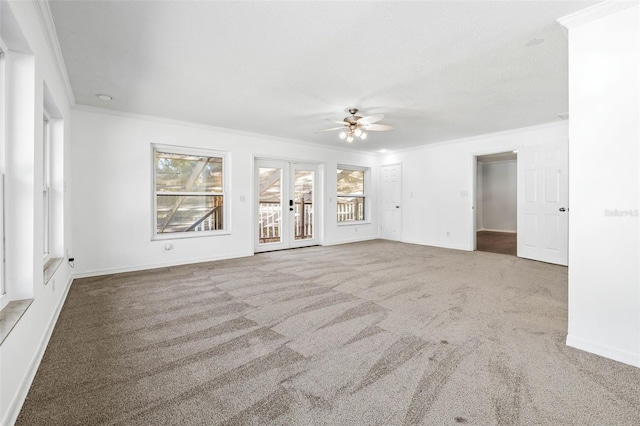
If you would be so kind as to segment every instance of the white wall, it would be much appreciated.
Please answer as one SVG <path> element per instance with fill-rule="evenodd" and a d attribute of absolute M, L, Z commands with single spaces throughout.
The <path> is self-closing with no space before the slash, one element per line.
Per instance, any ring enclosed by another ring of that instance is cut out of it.
<path fill-rule="evenodd" d="M 479 192 L 481 186 L 482 202 L 481 206 L 477 206 L 477 212 L 481 209 L 482 229 L 495 231 L 512 232 L 517 232 L 517 161 L 507 161 L 484 163 L 480 168 L 482 175 L 482 179 L 477 184 Z"/>
<path fill-rule="evenodd" d="M 467 250 L 473 250 L 473 211 L 475 196 L 475 191 L 473 175 L 474 171 L 475 156 L 515 150 L 526 147 L 538 146 L 560 140 L 566 142 L 568 131 L 567 122 L 558 122 L 545 125 L 425 146 L 418 148 L 390 154 L 381 159 L 380 164 L 402 163 L 403 171 L 403 187 L 402 241 L 413 243 Z"/>
<path fill-rule="evenodd" d="M 639 70 L 640 41 L 638 4 L 620 10 L 621 5 L 611 1 L 562 20 L 569 28 L 570 151 L 569 161 L 570 177 L 569 312 L 569 333 L 566 344 L 640 367 L 640 230 L 638 212 L 640 195 Z M 619 215 L 608 215 L 617 210 Z"/>
<path fill-rule="evenodd" d="M 376 157 L 350 151 L 338 151 L 321 147 L 276 140 L 261 136 L 148 117 L 110 113 L 105 110 L 82 108 L 73 111 L 72 151 L 72 180 L 74 199 L 72 211 L 75 266 L 79 274 L 84 276 L 233 257 L 253 255 L 253 232 L 258 228 L 254 221 L 253 188 L 253 160 L 254 156 L 319 162 L 325 166 L 324 186 L 326 190 L 324 200 L 324 244 L 333 244 L 377 237 L 377 215 L 374 207 L 371 223 L 354 226 L 338 226 L 336 220 L 336 171 L 338 163 L 372 168 L 372 188 L 368 202 L 376 206 L 377 179 Z M 171 240 L 174 250 L 164 250 L 165 241 L 151 241 L 152 220 L 151 143 L 210 149 L 227 152 L 232 175 L 227 199 L 231 204 L 231 234 L 225 235 Z"/>
<path fill-rule="evenodd" d="M 64 122 L 64 128 L 56 156 L 56 197 L 61 201 L 54 215 L 59 256 L 65 244 L 70 244 L 68 217 L 64 216 L 70 201 L 70 194 L 62 191 L 67 171 L 59 168 L 69 160 L 69 120 L 71 100 L 68 96 L 66 77 L 60 70 L 50 46 L 52 42 L 41 23 L 46 21 L 46 4 L 31 2 L 11 2 L 1 1 L 0 6 L 0 34 L 9 51 L 7 55 L 7 71 L 6 156 L 6 249 L 7 299 L 33 298 L 33 302 L 0 347 L 0 425 L 11 425 L 16 418 L 38 366 L 71 280 L 71 268 L 64 261 L 47 285 L 43 282 L 43 265 L 42 136 L 42 121 L 46 86 L 48 100 L 56 105 L 58 118 Z"/>

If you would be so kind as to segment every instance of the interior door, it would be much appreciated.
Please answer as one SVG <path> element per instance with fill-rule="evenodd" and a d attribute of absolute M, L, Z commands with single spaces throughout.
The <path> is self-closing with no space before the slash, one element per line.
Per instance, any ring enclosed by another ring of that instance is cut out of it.
<path fill-rule="evenodd" d="M 318 243 L 315 209 L 316 200 L 317 165 L 273 160 L 261 160 L 255 162 L 257 220 L 258 230 L 255 245 L 255 251 L 260 252 L 314 245 Z"/>
<path fill-rule="evenodd" d="M 568 257 L 568 145 L 567 140 L 555 143 L 537 147 L 519 150 L 518 155 L 518 256 L 525 258 L 567 266 Z"/>
<path fill-rule="evenodd" d="M 397 240 L 401 240 L 401 164 L 383 166 L 381 170 L 381 230 L 380 235 L 382 239 Z"/>

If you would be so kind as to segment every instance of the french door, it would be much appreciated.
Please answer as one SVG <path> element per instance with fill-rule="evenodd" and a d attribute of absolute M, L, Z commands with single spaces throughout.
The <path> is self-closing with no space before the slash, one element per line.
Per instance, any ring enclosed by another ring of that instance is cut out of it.
<path fill-rule="evenodd" d="M 254 251 L 259 252 L 314 245 L 318 243 L 315 208 L 317 196 L 316 191 L 318 172 L 318 166 L 313 164 L 289 162 L 276 160 L 259 159 L 255 160 L 255 178 L 257 218 L 257 232 Z"/>

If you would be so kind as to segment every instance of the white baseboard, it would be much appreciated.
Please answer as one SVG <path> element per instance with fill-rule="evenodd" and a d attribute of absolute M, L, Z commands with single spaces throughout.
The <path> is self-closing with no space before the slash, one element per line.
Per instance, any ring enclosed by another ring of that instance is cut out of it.
<path fill-rule="evenodd" d="M 402 242 L 412 244 L 427 246 L 441 248 L 458 250 L 467 251 L 472 251 L 468 247 L 450 244 L 437 243 L 420 241 L 405 239 L 403 239 Z"/>
<path fill-rule="evenodd" d="M 70 277 L 63 291 L 63 293 L 50 319 L 46 329 L 30 362 L 29 367 L 24 377 L 19 389 L 9 407 L 4 419 L 0 419 L 1 425 L 13 425 L 16 421 L 32 384 L 45 352 L 63 306 L 74 278 Z"/>
<path fill-rule="evenodd" d="M 568 335 L 566 341 L 567 346 L 582 350 L 610 359 L 640 368 L 640 353 L 631 353 L 606 346 L 581 338 L 574 336 Z"/>
<path fill-rule="evenodd" d="M 481 228 L 476 230 L 477 231 L 486 231 L 493 232 L 510 233 L 517 233 L 517 231 L 511 230 L 490 229 L 485 228 Z"/>
<path fill-rule="evenodd" d="M 367 241 L 378 239 L 378 238 L 379 237 L 376 236 L 372 237 L 367 237 L 350 239 L 334 241 L 330 242 L 326 242 L 321 245 L 325 246 L 329 246 L 345 244 L 358 242 Z"/>
<path fill-rule="evenodd" d="M 152 264 L 135 265 L 123 267 L 86 271 L 77 273 L 72 276 L 76 279 L 128 272 L 134 272 L 138 271 L 162 268 L 200 263 L 223 260 L 245 257 L 250 257 L 255 254 L 252 252 L 244 252 L 227 255 L 189 259 L 180 261 L 168 262 L 164 262 Z"/>

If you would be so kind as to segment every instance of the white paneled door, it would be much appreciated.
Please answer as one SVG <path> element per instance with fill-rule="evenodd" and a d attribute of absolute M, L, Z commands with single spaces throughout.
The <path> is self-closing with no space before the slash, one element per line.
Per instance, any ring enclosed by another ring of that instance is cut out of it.
<path fill-rule="evenodd" d="M 381 182 L 380 193 L 381 199 L 380 206 L 381 222 L 380 237 L 384 239 L 397 240 L 401 240 L 401 225 L 402 221 L 401 210 L 401 164 L 396 164 L 381 167 Z"/>
<path fill-rule="evenodd" d="M 525 258 L 566 266 L 568 261 L 568 141 L 559 141 L 558 143 L 519 150 L 518 155 L 518 256 Z"/>
<path fill-rule="evenodd" d="M 262 159 L 255 162 L 257 221 L 257 234 L 255 244 L 255 251 L 260 252 L 315 245 L 318 241 L 315 210 L 316 194 L 317 165 Z"/>

